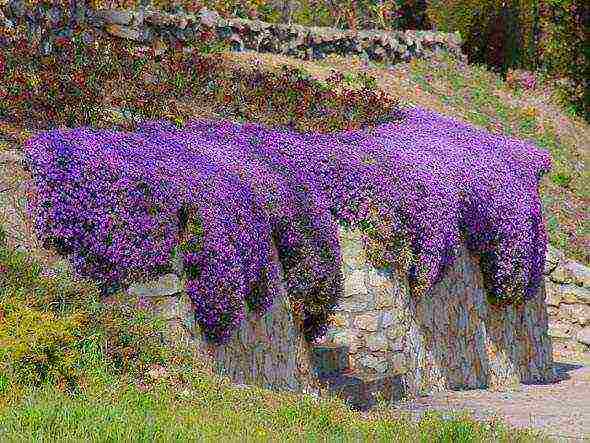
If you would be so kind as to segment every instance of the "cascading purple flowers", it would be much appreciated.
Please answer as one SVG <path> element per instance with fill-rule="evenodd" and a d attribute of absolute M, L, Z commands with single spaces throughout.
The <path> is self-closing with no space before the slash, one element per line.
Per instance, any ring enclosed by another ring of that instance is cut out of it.
<path fill-rule="evenodd" d="M 423 293 L 442 278 L 446 269 L 452 265 L 460 241 L 466 241 L 469 248 L 479 254 L 489 295 L 500 304 L 533 297 L 541 281 L 547 240 L 538 192 L 539 179 L 552 166 L 549 154 L 525 142 L 488 133 L 420 108 L 404 111 L 404 119 L 372 129 L 332 134 L 301 134 L 286 130 L 275 130 L 255 124 L 197 120 L 180 129 L 166 121 L 146 121 L 133 133 L 86 128 L 48 131 L 29 140 L 25 147 L 39 194 L 29 204 L 42 240 L 71 256 L 78 273 L 110 284 L 155 276 L 166 268 L 175 247 L 180 247 L 187 280 L 187 290 L 206 339 L 218 343 L 227 342 L 248 311 L 266 312 L 275 298 L 280 263 L 288 292 L 302 307 L 304 333 L 309 340 L 324 334 L 327 319 L 342 292 L 341 258 L 338 237 L 338 222 L 358 227 L 386 244 L 391 262 L 397 259 L 393 239 L 405 238 L 413 253 L 409 274 L 415 293 Z"/>

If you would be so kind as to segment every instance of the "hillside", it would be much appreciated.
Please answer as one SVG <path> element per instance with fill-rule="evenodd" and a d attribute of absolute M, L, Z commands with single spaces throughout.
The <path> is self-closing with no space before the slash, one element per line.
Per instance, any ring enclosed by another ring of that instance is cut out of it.
<path fill-rule="evenodd" d="M 10 354 L 0 368 L 0 435 L 10 440 L 59 437 L 74 441 L 92 435 L 105 439 L 217 439 L 258 441 L 274 437 L 287 440 L 400 439 L 406 441 L 540 441 L 540 437 L 511 430 L 495 422 L 489 424 L 462 419 L 450 421 L 429 415 L 417 425 L 410 425 L 406 418 L 383 408 L 364 416 L 346 409 L 340 402 L 236 387 L 214 377 L 189 358 L 167 355 L 157 344 L 158 322 L 122 303 L 122 308 L 99 304 L 94 285 L 77 281 L 67 270 L 54 278 L 47 265 L 57 265 L 57 257 L 39 245 L 25 210 L 27 172 L 20 161 L 22 143 L 39 128 L 2 117 L 0 127 L 0 224 L 6 231 L 6 246 L 2 245 L 0 272 L 0 344 L 10 343 Z M 496 132 L 534 141 L 540 147 L 550 150 L 554 160 L 553 171 L 543 179 L 541 193 L 551 243 L 571 258 L 590 265 L 590 167 L 590 125 L 569 115 L 554 103 L 550 93 L 540 88 L 532 90 L 511 86 L 481 66 L 469 66 L 446 57 L 430 61 L 416 60 L 391 68 L 353 58 L 330 56 L 322 61 L 307 61 L 273 54 L 222 52 L 222 71 L 229 72 L 239 68 L 278 72 L 286 65 L 300 68 L 316 79 L 325 80 L 336 69 L 351 81 L 346 88 L 358 89 L 354 74 L 367 73 L 376 77 L 375 89 L 400 100 L 402 106 L 419 105 Z M 158 114 L 181 124 L 192 118 L 244 120 L 225 111 L 227 106 L 200 96 L 180 95 L 166 98 Z M 95 124 L 102 127 L 133 127 L 128 107 L 117 106 L 132 90 L 144 87 L 139 80 L 133 86 L 112 80 L 101 85 L 107 94 L 98 106 L 108 110 Z M 272 125 L 283 108 L 260 109 L 250 120 Z M 15 376 L 16 362 L 29 370 L 22 380 Z M 33 386 L 39 371 L 48 383 L 41 388 Z M 30 264 L 29 255 L 43 260 L 43 267 Z M 143 75 L 154 74 L 147 67 Z M 228 98 L 236 105 L 237 97 Z"/>

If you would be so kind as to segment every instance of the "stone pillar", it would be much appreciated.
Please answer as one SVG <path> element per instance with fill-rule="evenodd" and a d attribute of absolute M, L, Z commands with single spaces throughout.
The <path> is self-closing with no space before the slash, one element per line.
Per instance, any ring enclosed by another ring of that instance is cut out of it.
<path fill-rule="evenodd" d="M 128 294 L 139 299 L 139 303 L 147 305 L 150 310 L 167 321 L 168 328 L 165 338 L 170 345 L 188 347 L 216 374 L 226 376 L 236 384 L 253 385 L 278 390 L 288 390 L 302 392 L 319 393 L 320 386 L 312 371 L 310 346 L 302 336 L 297 320 L 294 316 L 285 290 L 281 287 L 280 294 L 269 312 L 260 317 L 251 314 L 243 323 L 241 328 L 234 333 L 229 343 L 222 346 L 211 346 L 204 341 L 196 323 L 190 300 L 183 290 L 183 284 L 176 274 L 168 274 L 152 282 L 131 285 L 128 290 Z"/>
<path fill-rule="evenodd" d="M 487 303 L 483 286 L 483 280 L 477 258 L 464 248 L 444 279 L 428 293 L 419 298 L 410 296 L 407 277 L 396 272 L 379 271 L 367 262 L 365 245 L 360 232 L 343 230 L 340 235 L 343 252 L 343 268 L 345 279 L 345 297 L 339 304 L 326 339 L 335 343 L 349 345 L 351 352 L 351 365 L 359 370 L 382 374 L 391 372 L 405 374 L 406 392 L 411 395 L 450 389 L 488 388 L 493 389 L 510 388 L 522 382 L 546 382 L 554 380 L 551 342 L 547 334 L 547 312 L 543 285 L 536 299 L 518 307 L 510 306 L 496 309 Z"/>

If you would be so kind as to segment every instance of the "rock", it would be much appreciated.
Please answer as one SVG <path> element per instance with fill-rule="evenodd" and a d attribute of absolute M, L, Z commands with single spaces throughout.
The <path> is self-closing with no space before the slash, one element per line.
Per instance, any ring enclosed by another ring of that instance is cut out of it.
<path fill-rule="evenodd" d="M 355 333 L 351 331 L 343 331 L 333 330 L 328 332 L 327 337 L 331 342 L 337 345 L 343 345 L 348 346 L 350 353 L 356 353 L 360 346 L 359 339 Z"/>
<path fill-rule="evenodd" d="M 159 277 L 157 281 L 153 281 L 141 284 L 140 282 L 129 286 L 128 291 L 127 291 L 129 295 L 139 297 L 156 297 L 171 296 L 179 294 L 183 289 L 180 280 L 176 274 L 167 274 Z"/>
<path fill-rule="evenodd" d="M 573 334 L 573 329 L 571 325 L 565 324 L 563 323 L 549 322 L 548 327 L 548 335 L 553 338 L 568 339 L 572 338 Z"/>
<path fill-rule="evenodd" d="M 388 311 L 386 311 L 383 315 L 382 326 L 385 328 L 387 328 L 394 324 L 394 317 L 392 313 Z M 378 306 L 377 306 L 378 308 L 380 307 Z"/>
<path fill-rule="evenodd" d="M 368 296 L 355 298 L 345 299 L 338 304 L 338 309 L 343 311 L 350 312 L 360 312 L 369 310 L 374 308 L 374 299 L 371 295 L 366 295 Z"/>
<path fill-rule="evenodd" d="M 545 267 L 544 274 L 551 274 L 564 258 L 564 253 L 548 244 L 547 249 Z"/>
<path fill-rule="evenodd" d="M 563 298 L 562 295 L 561 286 L 556 284 L 552 282 L 547 278 L 545 282 L 546 298 L 546 304 L 549 306 L 554 306 L 558 307 Z"/>
<path fill-rule="evenodd" d="M 131 26 L 137 28 L 139 28 L 143 26 L 145 18 L 145 13 L 144 9 L 138 9 L 140 10 L 136 11 L 132 18 L 132 21 Z"/>
<path fill-rule="evenodd" d="M 569 270 L 562 263 L 556 267 L 554 271 L 550 275 L 550 279 L 557 283 L 573 283 L 573 276 Z"/>
<path fill-rule="evenodd" d="M 360 270 L 356 270 L 346 275 L 344 282 L 344 293 L 346 297 L 354 295 L 367 294 L 367 289 L 364 280 L 365 273 Z"/>
<path fill-rule="evenodd" d="M 584 327 L 586 328 L 581 329 L 576 336 L 577 341 L 587 346 L 590 346 L 590 327 Z"/>
<path fill-rule="evenodd" d="M 578 286 L 572 285 L 562 285 L 562 301 L 569 303 L 579 303 L 590 304 L 590 288 L 583 288 Z"/>
<path fill-rule="evenodd" d="M 332 317 L 330 323 L 333 327 L 338 328 L 346 328 L 350 325 L 349 324 L 348 320 L 344 314 L 340 313 L 335 313 Z"/>
<path fill-rule="evenodd" d="M 199 11 L 198 15 L 199 19 L 200 19 L 201 23 L 209 27 L 215 27 L 220 19 L 221 18 L 219 14 L 217 12 L 209 10 L 205 8 L 203 8 Z"/>
<path fill-rule="evenodd" d="M 402 337 L 403 337 L 405 331 L 401 324 L 399 324 L 392 327 L 391 327 L 386 331 L 386 335 L 388 339 L 392 340 L 396 340 Z"/>
<path fill-rule="evenodd" d="M 382 270 L 378 270 L 371 267 L 367 273 L 367 284 L 371 287 L 377 289 L 388 289 L 392 287 L 392 279 L 391 275 L 388 271 Z"/>
<path fill-rule="evenodd" d="M 25 2 L 22 0 L 13 0 L 9 3 L 10 10 L 11 10 L 13 15 L 18 18 L 23 17 L 25 14 Z"/>
<path fill-rule="evenodd" d="M 393 298 L 390 292 L 381 290 L 380 290 L 376 292 L 375 301 L 375 305 L 377 309 L 391 308 L 393 305 Z"/>
<path fill-rule="evenodd" d="M 559 311 L 558 307 L 554 306 L 548 306 L 547 308 L 547 312 L 550 317 L 556 316 L 558 315 L 560 311 Z"/>
<path fill-rule="evenodd" d="M 370 334 L 365 339 L 367 346 L 371 351 L 388 351 L 388 343 L 386 337 L 382 334 Z"/>
<path fill-rule="evenodd" d="M 581 264 L 574 261 L 569 261 L 565 266 L 569 272 L 572 277 L 574 284 L 585 287 L 590 289 L 590 268 L 586 267 Z"/>
<path fill-rule="evenodd" d="M 590 305 L 584 304 L 574 303 L 576 304 L 562 304 L 560 309 L 561 313 L 565 315 L 568 319 L 573 321 L 583 326 L 590 324 Z"/>
<path fill-rule="evenodd" d="M 133 15 L 131 11 L 110 9 L 108 10 L 98 10 L 97 13 L 98 16 L 103 19 L 106 24 L 121 25 L 130 25 L 133 19 Z"/>
<path fill-rule="evenodd" d="M 366 314 L 358 315 L 355 320 L 356 326 L 364 330 L 375 332 L 378 330 L 381 313 L 368 313 Z"/>
<path fill-rule="evenodd" d="M 102 28 L 105 24 L 105 20 L 100 16 L 99 16 L 97 12 L 92 10 L 88 10 L 87 12 L 86 10 L 86 18 L 89 24 L 93 26 L 98 28 Z"/>
<path fill-rule="evenodd" d="M 396 352 L 392 354 L 389 363 L 389 369 L 392 375 L 400 375 L 404 374 L 408 372 L 408 366 L 406 357 L 403 352 Z"/>
<path fill-rule="evenodd" d="M 114 24 L 105 26 L 105 31 L 112 35 L 117 37 L 124 38 L 136 41 L 143 41 L 143 34 L 141 30 Z"/>
<path fill-rule="evenodd" d="M 11 150 L 1 151 L 0 152 L 0 164 L 4 163 L 13 164 L 20 164 L 24 159 L 24 155 L 20 152 L 16 150 L 12 149 Z"/>
<path fill-rule="evenodd" d="M 370 368 L 375 370 L 379 373 L 382 374 L 386 372 L 388 367 L 388 363 L 375 357 L 371 355 L 367 355 L 362 357 L 358 360 L 360 364 L 365 367 Z"/>

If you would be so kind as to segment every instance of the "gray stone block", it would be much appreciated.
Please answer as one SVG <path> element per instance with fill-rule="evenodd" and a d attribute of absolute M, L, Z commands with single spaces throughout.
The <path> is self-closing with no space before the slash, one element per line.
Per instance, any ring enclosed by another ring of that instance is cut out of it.
<path fill-rule="evenodd" d="M 586 327 L 582 329 L 577 333 L 576 338 L 578 342 L 590 347 L 590 327 Z"/>
<path fill-rule="evenodd" d="M 127 291 L 129 295 L 139 297 L 154 297 L 171 296 L 179 294 L 183 289 L 179 277 L 175 274 L 167 274 L 160 276 L 157 280 L 153 280 L 145 283 L 138 283 L 130 285 Z"/>

